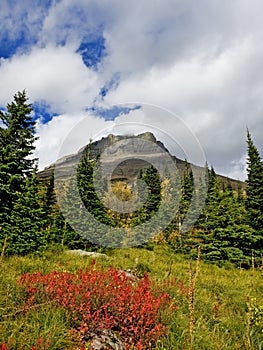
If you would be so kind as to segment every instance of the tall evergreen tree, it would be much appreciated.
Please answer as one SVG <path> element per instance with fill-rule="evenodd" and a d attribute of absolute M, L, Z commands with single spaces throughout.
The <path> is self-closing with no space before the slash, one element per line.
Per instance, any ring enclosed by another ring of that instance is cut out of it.
<path fill-rule="evenodd" d="M 185 159 L 185 165 L 184 174 L 182 178 L 181 191 L 181 199 L 179 212 L 178 225 L 180 229 L 180 227 L 182 223 L 185 219 L 186 215 L 192 215 L 189 211 L 190 205 L 194 195 L 194 179 L 192 170 L 189 163 Z M 186 224 L 186 222 L 183 223 Z"/>
<path fill-rule="evenodd" d="M 261 158 L 259 152 L 253 142 L 249 131 L 247 131 L 247 144 L 248 148 L 247 171 L 247 188 L 246 207 L 248 212 L 248 216 L 250 224 L 254 229 L 259 230 L 263 230 L 263 163 Z"/>
<path fill-rule="evenodd" d="M 46 237 L 48 244 L 65 244 L 70 247 L 72 244 L 77 245 L 78 240 L 72 238 L 72 229 L 67 223 L 60 210 L 56 197 L 54 186 L 54 173 L 48 180 L 41 184 L 41 197 L 43 217 L 43 225 L 45 229 Z"/>
<path fill-rule="evenodd" d="M 247 179 L 246 202 L 247 216 L 249 225 L 253 228 L 258 239 L 258 243 L 254 248 L 259 250 L 262 255 L 263 251 L 263 163 L 258 150 L 254 144 L 251 137 L 249 130 L 247 130 L 247 148 L 248 152 L 247 165 Z"/>
<path fill-rule="evenodd" d="M 249 265 L 251 250 L 255 241 L 251 228 L 246 224 L 245 215 L 245 209 L 243 203 L 239 201 L 237 195 L 234 195 L 233 190 L 230 188 L 219 193 L 217 200 L 209 204 L 210 211 L 207 212 L 207 220 L 204 226 L 205 231 L 201 232 L 199 236 L 202 240 L 203 248 L 203 255 L 205 259 L 213 261 L 222 261 L 227 260 L 236 264 L 242 263 L 246 265 Z"/>
<path fill-rule="evenodd" d="M 34 132 L 35 123 L 33 120 L 31 115 L 32 109 L 31 105 L 27 103 L 27 99 L 25 91 L 16 93 L 13 102 L 7 105 L 7 112 L 0 111 L 0 121 L 2 122 L 2 126 L 0 126 L 0 145 L 1 149 L 0 158 L 0 212 L 8 214 L 12 208 L 14 200 L 20 191 L 26 177 L 31 174 L 36 166 L 36 160 L 28 158 L 32 155 L 35 148 L 34 143 L 36 139 Z"/>
<path fill-rule="evenodd" d="M 29 251 L 29 246 L 34 249 L 38 246 L 43 244 L 40 238 L 40 232 L 34 233 L 34 229 L 41 226 L 41 211 L 40 204 L 37 199 L 38 189 L 38 181 L 35 174 L 37 168 L 36 159 L 32 159 L 32 154 L 35 148 L 34 144 L 36 140 L 35 131 L 35 123 L 32 117 L 32 109 L 31 105 L 27 103 L 27 99 L 25 91 L 17 93 L 14 97 L 14 101 L 7 105 L 7 112 L 0 111 L 0 181 L 0 243 L 2 243 L 6 236 L 8 240 L 7 251 L 11 253 L 25 253 Z M 30 241 L 35 239 L 34 245 Z M 23 244 L 16 243 L 23 240 Z M 37 238 L 32 236 L 39 234 Z"/>
<path fill-rule="evenodd" d="M 147 200 L 137 212 L 136 210 L 135 216 L 132 220 L 132 225 L 136 226 L 137 225 L 149 220 L 157 211 L 160 205 L 162 199 L 161 188 L 161 180 L 158 171 L 154 166 L 151 165 L 144 170 L 145 171 L 140 171 L 138 178 L 143 180 L 147 186 Z M 140 193 L 140 188 L 139 191 Z"/>
<path fill-rule="evenodd" d="M 66 185 L 64 198 L 62 200 L 63 213 L 69 224 L 75 232 L 75 239 L 72 231 L 69 236 L 77 241 L 78 244 L 91 245 L 94 243 L 98 245 L 107 245 L 110 238 L 106 237 L 106 234 L 113 225 L 112 219 L 107 214 L 107 209 L 100 198 L 103 198 L 103 195 L 98 195 L 96 189 L 103 192 L 103 187 L 98 182 L 96 188 L 94 182 L 99 181 L 100 177 L 97 173 L 97 166 L 100 155 L 98 154 L 95 155 L 89 144 L 83 153 L 78 165 L 76 175 L 71 178 Z"/>
<path fill-rule="evenodd" d="M 106 224 L 110 223 L 109 219 L 106 214 L 106 209 L 102 202 L 99 198 L 94 185 L 94 182 L 101 178 L 101 176 L 96 176 L 95 172 L 97 171 L 96 164 L 98 163 L 100 155 L 93 156 L 91 150 L 91 144 L 89 144 L 80 161 L 78 166 L 77 177 L 77 182 L 79 193 L 85 207 L 90 214 L 97 220 L 102 223 Z M 97 189 L 101 191 L 100 196 L 103 197 L 103 185 L 98 183 L 97 184 Z"/>
<path fill-rule="evenodd" d="M 220 190 L 220 184 L 213 168 L 208 171 L 208 189 L 205 206 L 201 215 L 195 225 L 195 229 L 193 235 L 186 235 L 183 244 L 182 250 L 191 253 L 191 246 L 195 251 L 197 245 L 201 245 L 203 252 L 203 258 L 210 261 L 216 262 L 229 261 L 235 264 L 241 263 L 245 266 L 249 266 L 251 254 L 251 250 L 256 241 L 251 229 L 247 224 L 245 218 L 245 211 L 244 202 L 240 200 L 239 196 L 234 193 L 230 183 L 222 190 Z"/>
<path fill-rule="evenodd" d="M 39 191 L 39 179 L 34 172 L 32 175 L 27 177 L 22 185 L 21 190 L 17 195 L 17 199 L 14 201 L 9 222 L 11 230 L 8 230 L 7 253 L 10 254 L 26 254 L 30 252 L 45 248 L 48 242 L 48 232 L 45 225 L 46 221 L 42 203 L 42 196 Z"/>
<path fill-rule="evenodd" d="M 217 215 L 217 209 L 216 209 L 219 203 L 220 199 L 220 184 L 213 167 L 210 167 L 212 168 L 208 170 L 208 188 L 205 206 L 202 214 L 200 218 L 201 223 L 203 219 L 203 227 L 208 230 L 212 227 L 214 227 L 214 219 L 216 219 Z"/>
<path fill-rule="evenodd" d="M 142 177 L 143 179 L 146 183 L 148 187 L 148 197 L 146 202 L 144 206 L 147 214 L 146 214 L 149 219 L 158 209 L 161 201 L 161 181 L 157 170 L 154 166 L 150 165 L 144 172 Z"/>

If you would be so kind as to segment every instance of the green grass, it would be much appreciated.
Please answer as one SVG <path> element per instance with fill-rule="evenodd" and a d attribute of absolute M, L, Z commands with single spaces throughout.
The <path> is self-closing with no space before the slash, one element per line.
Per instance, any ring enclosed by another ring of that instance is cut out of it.
<path fill-rule="evenodd" d="M 194 315 L 195 323 L 193 349 L 263 349 L 263 318 L 259 314 L 256 320 L 248 327 L 248 297 L 255 298 L 258 306 L 263 305 L 263 270 L 242 270 L 229 267 L 225 268 L 207 264 L 201 261 L 199 274 L 197 280 L 194 303 L 195 309 Z M 24 303 L 24 292 L 16 282 L 24 272 L 31 273 L 37 271 L 47 273 L 54 270 L 61 271 L 75 271 L 90 264 L 91 258 L 75 256 L 64 251 L 51 249 L 40 255 L 31 255 L 23 257 L 12 256 L 14 257 L 4 258 L 0 266 L 0 343 L 14 341 L 9 349 L 30 349 L 40 338 L 49 339 L 51 343 L 48 349 L 77 349 L 77 345 L 69 331 L 71 321 L 65 310 L 55 308 L 52 304 L 42 305 L 25 313 L 23 309 Z M 116 249 L 107 251 L 107 258 L 101 257 L 96 259 L 97 264 L 106 268 L 110 266 L 125 270 L 130 269 L 141 275 L 146 271 L 162 290 L 168 290 L 173 297 L 175 303 L 179 308 L 162 315 L 164 321 L 167 325 L 168 329 L 165 337 L 156 343 L 156 349 L 190 349 L 189 342 L 189 317 L 188 294 L 182 293 L 175 283 L 168 286 L 163 282 L 168 278 L 177 277 L 177 281 L 182 280 L 187 287 L 189 279 L 189 262 L 184 256 L 175 254 L 169 246 L 163 245 L 156 245 L 150 250 L 139 248 Z M 256 316 L 256 310 L 252 309 L 251 316 Z M 216 314 L 214 309 L 216 305 L 220 305 Z"/>

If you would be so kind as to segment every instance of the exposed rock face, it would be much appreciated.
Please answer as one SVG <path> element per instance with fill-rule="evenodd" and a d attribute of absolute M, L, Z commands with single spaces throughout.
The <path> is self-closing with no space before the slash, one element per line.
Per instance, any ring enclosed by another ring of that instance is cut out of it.
<path fill-rule="evenodd" d="M 148 167 L 150 163 L 146 160 L 149 160 L 158 164 L 162 162 L 163 155 L 161 151 L 169 153 L 168 151 L 161 142 L 157 141 L 153 134 L 148 132 L 135 136 L 116 136 L 111 134 L 107 137 L 104 138 L 91 144 L 91 151 L 94 157 L 100 153 L 105 165 L 104 170 L 110 169 L 114 170 L 108 175 L 112 177 L 112 181 L 119 180 L 133 181 L 137 176 L 140 170 Z M 82 155 L 86 150 L 88 146 L 85 146 L 76 154 L 69 155 L 62 158 L 50 166 L 39 172 L 39 176 L 44 179 L 49 178 L 54 171 L 55 166 L 56 168 L 56 176 L 58 173 L 60 178 L 67 178 L 75 166 L 75 169 Z"/>
<path fill-rule="evenodd" d="M 137 178 L 139 171 L 145 169 L 151 164 L 157 164 L 157 166 L 164 167 L 163 160 L 164 153 L 169 154 L 162 142 L 156 140 L 155 136 L 151 132 L 146 132 L 136 136 L 132 135 L 113 135 L 111 134 L 104 138 L 91 144 L 91 153 L 95 156 L 101 153 L 101 159 L 103 159 L 104 166 L 103 170 L 105 176 L 109 176 L 112 181 L 120 180 L 127 182 L 132 182 Z M 56 175 L 64 179 L 69 177 L 73 168 L 76 168 L 81 157 L 86 150 L 88 146 L 84 146 L 78 153 L 69 155 L 59 159 L 56 163 L 46 168 L 38 173 L 39 177 L 45 180 L 51 176 L 54 172 L 56 166 Z M 237 189 L 238 187 L 245 188 L 245 184 L 243 182 L 228 178 L 218 175 L 221 182 L 224 183 L 230 182 L 233 188 Z M 171 159 L 173 159 L 179 172 L 183 174 L 185 167 L 185 161 L 181 160 L 174 156 L 170 155 Z M 192 170 L 196 176 L 203 171 L 203 168 L 195 165 L 191 165 Z"/>
<path fill-rule="evenodd" d="M 95 151 L 98 146 L 101 153 L 100 158 L 100 163 L 102 167 L 102 172 L 107 179 L 111 179 L 112 182 L 118 180 L 129 182 L 133 182 L 137 178 L 140 171 L 147 168 L 152 164 L 162 173 L 165 167 L 165 157 L 167 158 L 166 163 L 170 162 L 174 167 L 174 161 L 167 150 L 162 143 L 158 143 L 154 136 L 150 133 L 146 133 L 136 136 L 115 136 L 111 135 L 107 138 L 98 143 L 93 146 Z M 108 143 L 103 145 L 104 140 Z"/>

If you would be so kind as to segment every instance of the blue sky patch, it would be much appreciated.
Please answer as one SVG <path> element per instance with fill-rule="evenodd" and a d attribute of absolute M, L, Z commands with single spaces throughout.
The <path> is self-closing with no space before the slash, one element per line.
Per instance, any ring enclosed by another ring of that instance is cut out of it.
<path fill-rule="evenodd" d="M 28 52 L 32 46 L 36 44 L 38 40 L 38 35 L 42 28 L 43 23 L 45 16 L 49 9 L 52 4 L 52 0 L 45 0 L 43 1 L 37 0 L 31 8 L 21 5 L 22 3 L 15 1 L 10 1 L 4 10 L 1 14 L 1 21 L 4 18 L 8 18 L 8 25 L 1 27 L 0 38 L 0 57 L 7 59 L 10 58 L 18 52 L 23 53 Z M 36 6 L 41 6 L 43 11 L 38 13 L 33 21 L 32 19 L 32 12 L 35 16 L 35 12 L 34 10 Z M 28 19 L 31 18 L 31 21 Z"/>
<path fill-rule="evenodd" d="M 30 42 L 26 37 L 26 33 L 22 30 L 14 40 L 8 40 L 8 38 L 2 39 L 0 42 L 0 57 L 3 58 L 7 59 L 13 56 L 20 48 L 21 52 L 23 52 L 27 51 L 32 45 L 36 43 L 36 40 Z"/>
<path fill-rule="evenodd" d="M 91 111 L 96 115 L 101 117 L 108 121 L 112 121 L 116 119 L 115 118 L 122 114 L 127 114 L 131 111 L 136 110 L 141 108 L 141 106 L 127 107 L 117 105 L 107 109 L 91 107 L 86 109 L 87 111 Z"/>
<path fill-rule="evenodd" d="M 39 101 L 35 101 L 32 105 L 34 115 L 33 119 L 36 120 L 40 119 L 41 123 L 44 124 L 48 123 L 51 120 L 55 117 L 59 115 L 59 114 L 52 111 L 51 107 L 46 101 L 42 100 L 37 100 Z"/>
<path fill-rule="evenodd" d="M 120 73 L 115 73 L 111 80 L 104 85 L 101 89 L 100 91 L 100 95 L 101 97 L 105 97 L 107 95 L 108 91 L 112 89 L 116 89 L 118 87 L 120 80 L 121 76 Z"/>
<path fill-rule="evenodd" d="M 84 39 L 81 43 L 77 51 L 82 57 L 82 59 L 84 63 L 87 67 L 96 67 L 97 65 L 102 59 L 105 55 L 105 38 L 102 36 L 96 37 L 98 38 L 87 40 L 89 39 Z"/>

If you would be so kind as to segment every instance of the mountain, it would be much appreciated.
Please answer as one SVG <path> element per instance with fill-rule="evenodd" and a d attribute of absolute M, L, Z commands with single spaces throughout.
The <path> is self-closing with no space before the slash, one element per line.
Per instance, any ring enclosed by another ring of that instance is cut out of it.
<path fill-rule="evenodd" d="M 115 135 L 111 134 L 97 141 L 93 142 L 90 146 L 93 156 L 100 154 L 104 164 L 104 175 L 111 177 L 111 182 L 119 180 L 129 182 L 133 182 L 137 177 L 141 169 L 147 168 L 149 164 L 153 164 L 162 169 L 165 165 L 164 157 L 167 156 L 174 161 L 179 172 L 182 175 L 185 169 L 185 161 L 178 158 L 174 155 L 171 155 L 162 142 L 157 140 L 155 136 L 150 132 L 146 132 L 138 135 Z M 88 149 L 88 145 L 79 150 L 76 154 L 67 155 L 48 167 L 38 173 L 39 177 L 44 180 L 49 178 L 54 172 L 56 168 L 56 177 L 64 179 L 70 176 L 73 168 L 75 169 L 84 152 Z M 217 175 L 222 185 L 231 183 L 232 188 L 236 190 L 240 187 L 244 189 L 246 185 L 244 182 L 226 177 L 221 175 Z M 193 164 L 190 165 L 196 177 L 200 173 L 204 171 L 204 168 Z"/>

